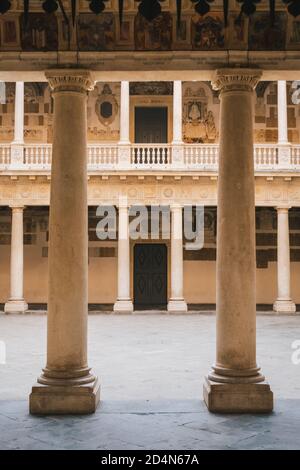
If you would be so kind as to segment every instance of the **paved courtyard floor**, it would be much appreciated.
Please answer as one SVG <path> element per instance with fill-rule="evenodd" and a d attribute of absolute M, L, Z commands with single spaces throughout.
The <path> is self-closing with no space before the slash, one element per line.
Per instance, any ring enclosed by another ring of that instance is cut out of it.
<path fill-rule="evenodd" d="M 46 317 L 41 315 L 7 316 L 0 314 L 0 340 L 6 343 L 6 364 L 0 364 L 0 449 L 213 449 L 300 449 L 300 366 L 292 363 L 292 342 L 300 339 L 300 316 L 258 316 L 258 362 L 271 385 L 275 398 L 275 411 L 270 415 L 215 415 L 208 412 L 202 400 L 202 388 L 203 380 L 215 358 L 215 316 L 207 314 L 195 315 L 89 315 L 89 363 L 100 377 L 102 385 L 101 404 L 96 413 L 90 416 L 48 417 L 33 417 L 28 414 L 28 396 L 32 385 L 45 363 L 46 337 Z"/>

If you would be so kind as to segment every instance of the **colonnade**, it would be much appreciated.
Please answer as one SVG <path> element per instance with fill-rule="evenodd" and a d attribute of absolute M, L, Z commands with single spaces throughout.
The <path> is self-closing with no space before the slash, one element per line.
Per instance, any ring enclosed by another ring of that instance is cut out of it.
<path fill-rule="evenodd" d="M 87 235 L 86 110 L 87 94 L 94 87 L 89 72 L 82 70 L 54 70 L 46 73 L 54 98 L 54 128 L 51 179 L 48 318 L 47 363 L 30 396 L 30 411 L 34 414 L 69 413 L 90 413 L 95 411 L 99 398 L 99 382 L 88 367 L 87 350 L 87 272 L 88 264 Z M 273 395 L 256 361 L 255 254 L 255 219 L 253 141 L 253 92 L 261 76 L 259 70 L 243 69 L 222 69 L 217 71 L 213 86 L 220 91 L 221 108 L 220 117 L 220 152 L 218 188 L 217 279 L 217 337 L 216 360 L 204 383 L 204 399 L 210 411 L 217 412 L 270 412 L 273 406 Z M 172 265 L 170 310 L 186 310 L 182 286 L 182 207 L 174 205 L 171 209 L 172 217 L 171 245 Z M 119 230 L 118 295 L 115 310 L 129 311 L 132 307 L 129 289 L 129 257 L 128 208 L 125 203 L 119 207 Z M 287 207 L 278 209 L 278 298 L 275 306 L 291 305 L 289 284 L 288 211 Z M 21 207 L 13 215 L 12 272 L 21 271 L 22 266 L 16 262 L 16 246 L 22 258 Z M 128 113 L 129 83 L 124 81 L 121 86 L 121 139 L 125 146 L 129 141 Z M 17 301 L 24 301 L 21 283 L 11 283 Z M 182 138 L 177 121 L 173 133 L 174 143 L 180 143 Z M 174 82 L 174 95 L 181 96 L 181 82 Z M 283 124 L 286 119 L 282 110 L 279 118 Z M 282 131 L 280 138 L 284 145 L 286 136 Z M 283 93 L 284 87 L 282 83 L 278 89 Z"/>

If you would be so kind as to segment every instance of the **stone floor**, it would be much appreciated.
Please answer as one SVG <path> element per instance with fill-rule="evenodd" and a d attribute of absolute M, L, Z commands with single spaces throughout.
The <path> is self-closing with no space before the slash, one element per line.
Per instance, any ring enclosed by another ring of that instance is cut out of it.
<path fill-rule="evenodd" d="M 292 342 L 300 339 L 300 316 L 258 316 L 258 360 L 275 393 L 275 412 L 267 416 L 241 415 L 214 415 L 209 413 L 202 402 L 202 387 L 203 379 L 215 357 L 215 316 L 210 314 L 194 315 L 90 315 L 89 320 L 89 360 L 102 382 L 102 402 L 95 415 L 80 417 L 33 417 L 28 414 L 27 398 L 32 384 L 45 363 L 46 316 L 37 314 L 21 316 L 0 316 L 0 340 L 6 343 L 6 364 L 0 366 L 0 449 L 232 449 L 300 449 L 300 366 L 292 363 Z"/>

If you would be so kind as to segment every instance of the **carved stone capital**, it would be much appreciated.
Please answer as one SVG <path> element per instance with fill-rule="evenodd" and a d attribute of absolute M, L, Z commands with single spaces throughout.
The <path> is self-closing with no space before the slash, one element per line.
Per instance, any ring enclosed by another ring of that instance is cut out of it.
<path fill-rule="evenodd" d="M 222 93 L 227 92 L 233 92 L 238 91 L 251 92 L 254 90 L 262 76 L 262 71 L 255 69 L 220 69 L 215 72 L 215 77 L 212 82 L 212 86 L 214 90 L 220 90 Z"/>
<path fill-rule="evenodd" d="M 53 93 L 66 92 L 80 93 L 85 94 L 89 91 L 93 90 L 94 86 L 94 82 L 91 76 L 91 73 L 87 70 L 50 70 L 45 72 L 45 75 L 49 83 L 51 89 Z"/>

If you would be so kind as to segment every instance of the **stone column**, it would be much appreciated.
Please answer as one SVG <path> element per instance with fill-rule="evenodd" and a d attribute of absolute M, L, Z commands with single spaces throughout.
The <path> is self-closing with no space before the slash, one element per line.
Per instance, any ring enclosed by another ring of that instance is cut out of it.
<path fill-rule="evenodd" d="M 184 149 L 182 137 L 182 81 L 174 81 L 173 84 L 173 130 L 172 153 L 172 164 L 174 168 L 184 168 Z"/>
<path fill-rule="evenodd" d="M 290 158 L 291 156 L 291 149 L 290 144 L 288 140 L 288 128 L 287 105 L 287 92 L 286 81 L 282 80 L 277 82 L 278 96 L 278 107 L 277 105 L 278 113 L 278 163 L 280 168 L 287 169 L 291 166 Z"/>
<path fill-rule="evenodd" d="M 182 144 L 182 88 L 182 82 L 178 80 L 173 82 L 173 144 Z"/>
<path fill-rule="evenodd" d="M 278 143 L 283 144 L 288 144 L 288 133 L 287 110 L 287 94 L 286 81 L 282 80 L 279 80 L 278 83 L 278 138 Z"/>
<path fill-rule="evenodd" d="M 256 363 L 256 320 L 255 275 L 256 270 L 255 253 L 255 223 L 253 137 L 253 91 L 262 74 L 258 70 L 244 69 L 224 69 L 217 71 L 213 87 L 220 91 L 220 137 L 217 226 L 217 291 L 216 295 L 217 325 L 217 336 L 216 361 L 204 385 L 204 399 L 210 411 L 217 412 L 270 412 L 273 407 L 273 396 L 269 386 Z"/>
<path fill-rule="evenodd" d="M 15 101 L 14 124 L 14 139 L 11 145 L 11 167 L 18 167 L 23 164 L 24 156 L 24 82 L 16 82 L 15 89 Z"/>
<path fill-rule="evenodd" d="M 277 274 L 278 296 L 273 308 L 277 313 L 295 313 L 296 309 L 295 303 L 292 301 L 290 291 L 290 254 L 289 231 L 289 208 L 285 207 L 277 207 Z"/>
<path fill-rule="evenodd" d="M 54 119 L 49 231 L 49 283 L 47 349 L 47 364 L 37 384 L 33 386 L 30 398 L 30 413 L 35 414 L 84 414 L 94 412 L 99 400 L 99 384 L 97 378 L 92 374 L 87 361 L 87 324 L 88 304 L 87 291 L 88 269 L 87 162 L 87 92 L 94 87 L 89 71 L 79 70 L 54 70 L 45 73 L 51 88 L 54 101 Z"/>
<path fill-rule="evenodd" d="M 28 310 L 28 306 L 23 297 L 23 214 L 24 206 L 17 206 L 12 208 L 12 221 L 11 244 L 10 274 L 10 297 L 4 308 L 5 313 L 23 313 Z"/>
<path fill-rule="evenodd" d="M 121 200 L 119 202 L 119 213 L 118 236 L 118 280 L 117 287 L 118 291 L 117 296 L 117 300 L 114 305 L 114 311 L 121 313 L 131 313 L 133 310 L 133 305 L 130 294 L 130 249 L 129 226 L 129 221 L 127 200 Z"/>
<path fill-rule="evenodd" d="M 122 81 L 121 84 L 120 108 L 120 139 L 119 143 L 121 144 L 130 145 L 129 131 L 130 127 L 129 126 L 129 115 L 130 117 L 129 108 L 130 101 L 129 88 L 129 81 Z"/>
<path fill-rule="evenodd" d="M 130 166 L 130 110 L 130 104 L 129 81 L 122 81 L 121 84 L 120 109 L 120 137 L 118 153 L 119 161 L 119 169 L 128 169 Z"/>
<path fill-rule="evenodd" d="M 187 312 L 187 305 L 183 296 L 183 247 L 182 224 L 182 206 L 178 204 L 171 205 L 171 296 L 168 303 L 168 312 Z"/>

